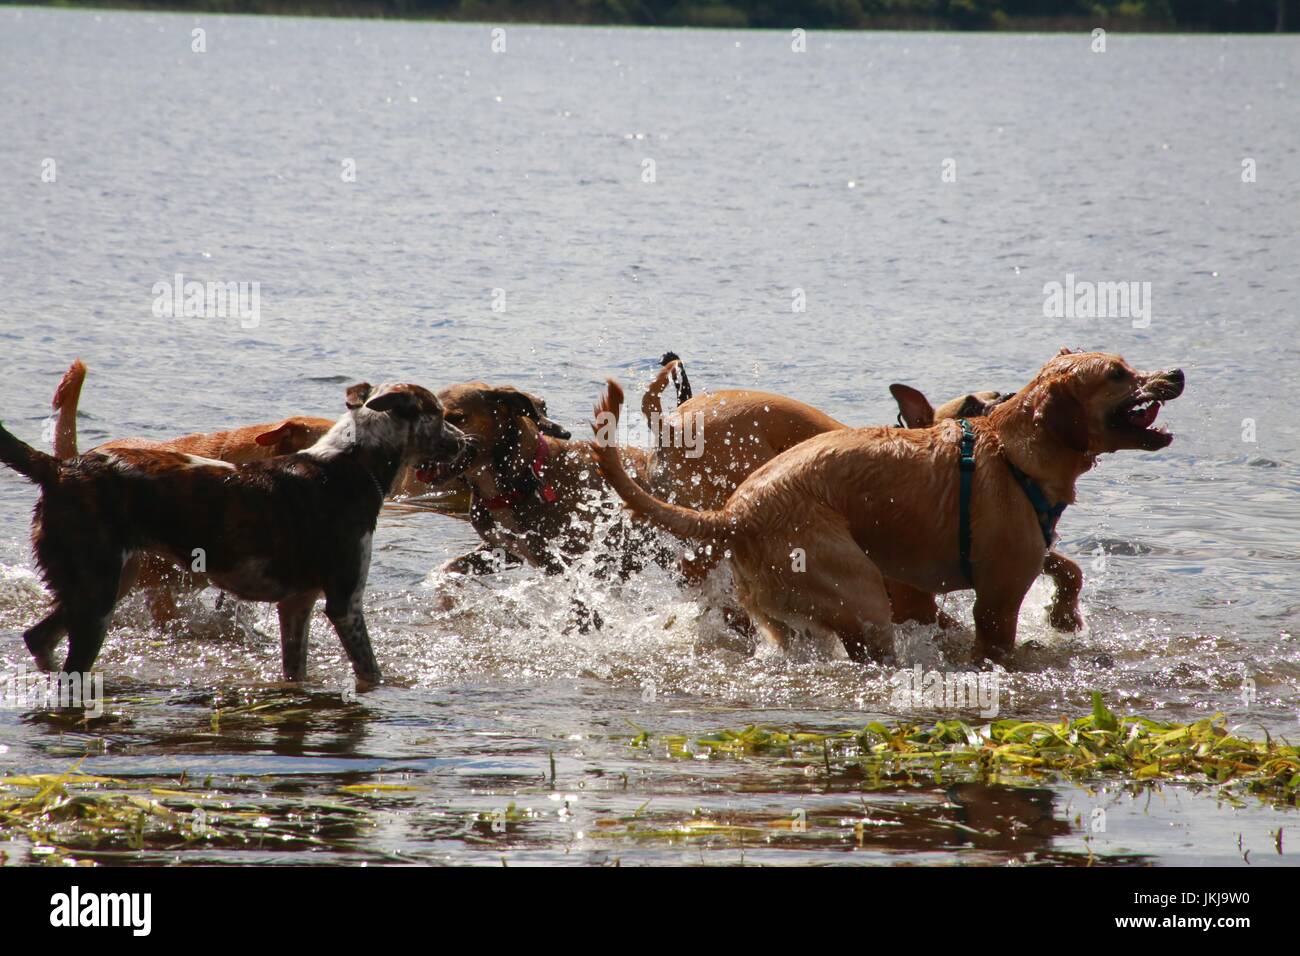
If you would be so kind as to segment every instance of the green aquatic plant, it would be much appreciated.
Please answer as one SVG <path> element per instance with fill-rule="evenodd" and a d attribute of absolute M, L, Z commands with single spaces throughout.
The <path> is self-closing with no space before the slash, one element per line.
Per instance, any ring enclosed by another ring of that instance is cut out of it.
<path fill-rule="evenodd" d="M 138 782 L 80 772 L 81 759 L 62 774 L 19 774 L 0 777 L 0 834 L 23 837 L 36 856 L 58 864 L 119 855 L 124 850 L 168 851 L 189 847 L 238 848 L 272 843 L 310 848 L 336 847 L 337 843 L 329 839 L 330 833 L 349 831 L 367 817 L 363 810 L 331 801 L 297 797 L 291 802 L 267 800 L 259 793 L 213 792 L 207 789 L 187 790 L 148 786 Z"/>
<path fill-rule="evenodd" d="M 930 726 L 904 721 L 889 724 L 874 722 L 861 729 L 825 733 L 790 731 L 753 726 L 740 731 L 723 730 L 696 737 L 639 733 L 628 745 L 648 749 L 656 739 L 674 757 L 693 757 L 767 755 L 820 763 L 827 774 L 857 774 L 870 789 L 923 779 L 926 784 L 967 780 L 1014 785 L 1063 778 L 1079 782 L 1122 777 L 1139 782 L 1180 781 L 1251 793 L 1273 801 L 1295 805 L 1300 794 L 1300 747 L 1265 736 L 1262 742 L 1230 734 L 1222 713 L 1191 723 L 1165 723 L 1138 716 L 1117 717 L 1094 694 L 1092 714 L 1053 723 L 1009 718 L 975 726 L 959 719 L 939 721 Z"/>

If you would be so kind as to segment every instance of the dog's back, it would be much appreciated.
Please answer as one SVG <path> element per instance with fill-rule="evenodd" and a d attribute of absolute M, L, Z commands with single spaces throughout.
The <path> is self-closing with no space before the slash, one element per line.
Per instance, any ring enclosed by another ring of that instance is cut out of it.
<path fill-rule="evenodd" d="M 372 531 L 380 493 L 357 465 L 296 454 L 238 465 L 167 450 L 147 449 L 116 449 L 102 453 L 91 453 L 61 465 L 64 479 L 45 489 L 43 537 L 58 533 L 53 523 L 68 519 L 83 527 L 94 522 L 113 525 L 126 549 L 157 552 L 188 569 L 204 571 L 218 586 L 248 600 L 278 600 L 285 592 L 319 585 L 336 549 L 331 543 L 338 537 L 353 539 Z"/>
<path fill-rule="evenodd" d="M 848 427 L 816 408 L 787 397 L 755 390 L 722 390 L 692 397 L 667 417 L 652 464 L 652 488 L 659 494 L 674 493 L 677 501 L 697 509 L 719 509 L 736 489 L 755 469 L 812 437 Z M 701 474 L 708 477 L 704 481 L 692 480 Z"/>

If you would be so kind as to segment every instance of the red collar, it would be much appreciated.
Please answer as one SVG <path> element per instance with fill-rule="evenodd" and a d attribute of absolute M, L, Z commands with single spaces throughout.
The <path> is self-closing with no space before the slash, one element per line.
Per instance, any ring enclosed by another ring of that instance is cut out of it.
<path fill-rule="evenodd" d="M 480 503 L 489 510 L 496 510 L 506 508 L 518 503 L 526 497 L 526 493 L 516 489 L 489 499 L 481 499 Z M 549 456 L 549 448 L 542 434 L 538 431 L 536 451 L 531 467 L 533 474 L 541 483 Z M 537 489 L 537 494 L 545 503 L 555 503 L 558 499 L 558 495 L 551 483 L 542 483 Z"/>

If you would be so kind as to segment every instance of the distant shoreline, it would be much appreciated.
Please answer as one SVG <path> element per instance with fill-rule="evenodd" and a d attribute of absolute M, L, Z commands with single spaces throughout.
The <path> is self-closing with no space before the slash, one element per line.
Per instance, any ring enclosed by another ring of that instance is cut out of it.
<path fill-rule="evenodd" d="M 818 23 L 815 14 L 787 24 L 751 22 L 743 10 L 720 3 L 678 4 L 660 19 L 617 14 L 627 8 L 589 3 L 567 3 L 560 0 L 339 0 L 28 0 L 18 4 L 0 0 L 1 5 L 11 8 L 105 10 L 203 14 L 372 19 L 401 21 L 573 26 L 601 26 L 788 31 L 799 27 L 811 32 L 914 31 L 1057 33 L 1089 33 L 1098 27 L 1125 33 L 1194 34 L 1234 33 L 1260 35 L 1295 32 L 1300 26 L 1300 16 L 1288 17 L 1281 32 L 1275 23 L 1269 28 L 1228 28 L 1215 24 L 1176 22 L 1115 13 L 1096 16 L 1007 16 L 998 11 L 979 20 L 963 22 L 955 17 L 926 14 L 858 15 L 852 23 Z M 1299 0 L 1281 0 L 1289 6 Z M 634 8 L 645 14 L 646 6 Z"/>

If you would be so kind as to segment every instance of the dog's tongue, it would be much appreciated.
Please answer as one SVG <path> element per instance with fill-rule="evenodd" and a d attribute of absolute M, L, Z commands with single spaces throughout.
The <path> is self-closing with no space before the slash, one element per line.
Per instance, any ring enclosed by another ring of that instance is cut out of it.
<path fill-rule="evenodd" d="M 1134 427 L 1145 429 L 1150 427 L 1156 420 L 1160 406 L 1158 402 L 1153 402 L 1147 405 L 1130 410 L 1127 415 L 1128 423 Z"/>
<path fill-rule="evenodd" d="M 434 483 L 442 469 L 435 465 L 425 464 L 417 467 L 415 473 L 417 479 L 422 482 L 428 484 Z"/>

